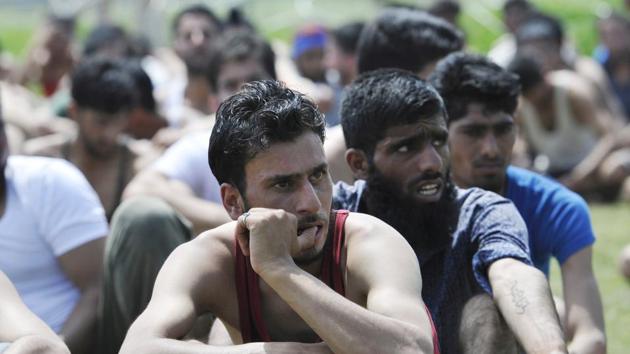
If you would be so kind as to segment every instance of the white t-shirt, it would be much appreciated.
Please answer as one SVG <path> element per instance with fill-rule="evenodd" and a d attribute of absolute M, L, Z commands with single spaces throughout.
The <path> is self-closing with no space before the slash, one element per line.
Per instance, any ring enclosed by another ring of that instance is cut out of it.
<path fill-rule="evenodd" d="M 80 171 L 65 160 L 39 157 L 10 156 L 5 172 L 7 188 L 5 213 L 0 217 L 0 268 L 12 281 L 25 304 L 58 334 L 80 297 L 80 292 L 63 272 L 57 260 L 58 257 L 90 241 L 107 235 L 108 227 L 104 212 L 97 195 Z"/>
<path fill-rule="evenodd" d="M 165 152 L 150 168 L 161 173 L 168 177 L 182 182 L 189 186 L 195 195 L 200 198 L 209 201 L 217 203 L 221 203 L 220 186 L 217 180 L 212 173 L 209 167 L 207 153 L 208 155 L 209 136 L 208 132 L 197 132 L 188 135 L 182 138 L 165 151 Z"/>

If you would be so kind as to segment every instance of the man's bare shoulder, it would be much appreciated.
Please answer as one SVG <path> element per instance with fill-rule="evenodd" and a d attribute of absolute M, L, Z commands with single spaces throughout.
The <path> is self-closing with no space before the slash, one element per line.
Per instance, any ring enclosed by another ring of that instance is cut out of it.
<path fill-rule="evenodd" d="M 394 241 L 397 242 L 404 239 L 395 229 L 383 221 L 373 216 L 367 214 L 355 212 L 351 212 L 346 220 L 345 228 L 347 244 L 354 243 L 360 243 L 368 241 L 378 243 L 385 243 Z"/>
<path fill-rule="evenodd" d="M 213 267 L 214 264 L 218 265 L 227 262 L 231 262 L 234 256 L 234 238 L 235 222 L 230 222 L 225 224 L 204 232 L 200 234 L 192 240 L 178 247 L 178 253 L 184 258 L 191 257 L 207 262 L 209 267 Z"/>
<path fill-rule="evenodd" d="M 42 156 L 49 157 L 62 158 L 64 153 L 62 153 L 64 145 L 70 144 L 72 139 L 68 136 L 63 134 L 52 134 L 31 139 L 25 142 L 23 146 L 23 153 L 26 155 Z"/>

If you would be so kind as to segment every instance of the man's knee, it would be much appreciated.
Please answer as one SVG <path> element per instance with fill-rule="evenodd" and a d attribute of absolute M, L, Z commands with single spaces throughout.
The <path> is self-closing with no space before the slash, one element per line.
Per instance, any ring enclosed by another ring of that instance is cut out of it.
<path fill-rule="evenodd" d="M 467 302 L 462 312 L 459 334 L 462 352 L 467 353 L 517 353 L 517 344 L 514 336 L 499 311 L 493 299 L 488 294 L 481 294 L 473 297 Z"/>
<path fill-rule="evenodd" d="M 110 236 L 108 242 L 107 252 L 114 252 L 118 249 L 125 249 L 141 247 L 145 253 L 154 249 L 173 248 L 182 243 L 190 240 L 192 234 L 190 223 L 181 216 L 169 205 L 158 198 L 141 196 L 124 201 L 116 210 L 112 219 Z"/>

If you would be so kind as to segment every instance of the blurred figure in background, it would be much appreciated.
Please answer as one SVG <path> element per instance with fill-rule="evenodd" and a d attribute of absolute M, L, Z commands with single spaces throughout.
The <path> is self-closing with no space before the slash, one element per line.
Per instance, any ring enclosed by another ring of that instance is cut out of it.
<path fill-rule="evenodd" d="M 326 31 L 322 26 L 316 25 L 308 25 L 299 29 L 294 38 L 292 52 L 291 56 L 300 75 L 316 83 L 326 83 L 326 72 L 324 62 L 324 55 L 326 44 L 328 40 L 328 35 Z"/>
<path fill-rule="evenodd" d="M 630 19 L 617 13 L 613 13 L 609 17 L 598 20 L 598 30 L 601 43 L 605 49 L 606 53 L 605 57 L 602 62 L 612 86 L 614 92 L 623 106 L 626 116 L 626 123 L 630 122 L 630 88 L 630 40 Z"/>
<path fill-rule="evenodd" d="M 502 16 L 504 25 L 507 32 L 502 35 L 493 43 L 492 47 L 488 53 L 488 57 L 501 66 L 506 67 L 514 58 L 517 49 L 514 35 L 519 26 L 530 16 L 538 11 L 531 2 L 527 0 L 506 0 L 503 5 L 502 10 Z"/>
<path fill-rule="evenodd" d="M 96 311 L 103 263 L 104 237 L 109 233 L 103 209 L 95 192 L 77 168 L 62 160 L 38 157 L 9 156 L 3 120 L 0 115 L 0 270 L 8 276 L 26 305 L 61 337 L 73 353 L 93 353 L 94 338 L 97 318 Z M 16 328 L 16 323 L 11 323 L 9 328 Z M 3 310 L 2 321 L 7 317 Z"/>
<path fill-rule="evenodd" d="M 77 166 L 85 175 L 93 188 L 97 191 L 109 220 L 120 202 L 123 190 L 136 172 L 134 164 L 137 157 L 136 153 L 131 149 L 128 141 L 123 134 L 129 127 L 130 114 L 138 101 L 138 94 L 134 80 L 121 62 L 103 57 L 86 58 L 79 64 L 72 76 L 72 102 L 69 110 L 71 118 L 77 123 L 78 129 L 77 134 L 73 137 L 58 135 L 52 135 L 29 141 L 25 146 L 25 152 L 30 154 L 64 158 Z"/>
<path fill-rule="evenodd" d="M 27 57 L 26 62 L 23 68 L 17 72 L 15 79 L 17 83 L 29 87 L 33 87 L 36 92 L 40 92 L 47 97 L 53 95 L 62 84 L 62 80 L 72 69 L 77 59 L 74 46 L 75 18 L 66 18 L 50 15 L 34 36 Z"/>
<path fill-rule="evenodd" d="M 459 28 L 458 21 L 459 16 L 461 12 L 461 6 L 457 0 L 437 0 L 434 4 L 427 9 L 427 12 L 435 16 L 443 19 L 448 22 L 452 25 Z"/>
<path fill-rule="evenodd" d="M 330 31 L 329 39 L 327 43 L 324 61 L 327 71 L 327 78 L 328 82 L 334 91 L 334 101 L 329 111 L 325 112 L 325 116 L 327 127 L 332 127 L 340 123 L 339 112 L 343 88 L 350 84 L 358 74 L 356 50 L 360 34 L 364 26 L 364 22 L 352 22 L 336 28 Z"/>

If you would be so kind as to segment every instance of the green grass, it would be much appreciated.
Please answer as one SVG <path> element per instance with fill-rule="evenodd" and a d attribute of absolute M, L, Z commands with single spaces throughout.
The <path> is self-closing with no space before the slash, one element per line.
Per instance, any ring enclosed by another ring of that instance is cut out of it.
<path fill-rule="evenodd" d="M 617 267 L 618 256 L 623 246 L 630 243 L 630 204 L 618 204 L 614 205 L 591 205 L 592 218 L 597 240 L 594 249 L 593 264 L 596 277 L 598 281 L 604 307 L 606 327 L 608 339 L 608 353 L 613 354 L 623 354 L 629 352 L 630 344 L 630 337 L 627 332 L 630 327 L 630 284 L 619 273 Z M 559 267 L 554 263 L 551 270 L 551 283 L 554 294 L 561 294 L 562 287 Z"/>

